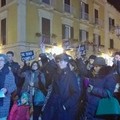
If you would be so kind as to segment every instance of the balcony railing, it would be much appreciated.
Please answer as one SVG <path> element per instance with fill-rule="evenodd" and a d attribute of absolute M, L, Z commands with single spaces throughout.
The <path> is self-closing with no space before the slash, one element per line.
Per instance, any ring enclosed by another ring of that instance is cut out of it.
<path fill-rule="evenodd" d="M 94 24 L 97 25 L 101 26 L 102 28 L 103 24 L 103 20 L 99 19 L 100 18 L 95 18 L 94 20 Z"/>
<path fill-rule="evenodd" d="M 80 17 L 80 19 L 85 20 L 89 20 L 89 14 L 84 12 L 81 12 Z"/>
<path fill-rule="evenodd" d="M 51 6 L 53 7 L 55 2 L 54 0 L 30 0 L 30 1 L 40 5 L 44 5 Z"/>
<path fill-rule="evenodd" d="M 50 36 L 51 35 L 48 35 L 42 34 L 40 38 L 40 42 L 46 44 L 50 44 L 51 41 L 49 40 L 51 39 Z"/>
<path fill-rule="evenodd" d="M 71 5 L 65 4 L 64 3 L 64 7 L 63 12 L 64 12 L 68 13 L 73 14 L 73 7 Z"/>

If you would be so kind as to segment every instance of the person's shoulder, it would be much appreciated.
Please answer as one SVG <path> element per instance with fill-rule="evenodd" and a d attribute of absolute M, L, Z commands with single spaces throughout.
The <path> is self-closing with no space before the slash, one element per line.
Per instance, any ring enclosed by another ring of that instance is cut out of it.
<path fill-rule="evenodd" d="M 17 66 L 19 66 L 19 63 L 14 61 L 13 60 L 13 64 Z"/>

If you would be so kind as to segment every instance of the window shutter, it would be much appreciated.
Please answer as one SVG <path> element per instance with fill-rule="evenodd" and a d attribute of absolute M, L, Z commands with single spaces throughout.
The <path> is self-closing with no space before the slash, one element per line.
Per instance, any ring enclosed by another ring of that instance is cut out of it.
<path fill-rule="evenodd" d="M 82 30 L 80 28 L 79 33 L 79 41 L 82 41 Z"/>
<path fill-rule="evenodd" d="M 65 0 L 64 3 L 68 5 L 70 5 L 70 0 Z"/>
<path fill-rule="evenodd" d="M 99 35 L 98 47 L 99 46 L 101 45 L 101 36 Z"/>
<path fill-rule="evenodd" d="M 45 45 L 46 44 L 50 44 L 50 20 L 45 18 L 42 18 L 42 33 Z"/>
<path fill-rule="evenodd" d="M 89 34 L 86 30 L 86 39 L 88 42 L 89 38 Z"/>
<path fill-rule="evenodd" d="M 85 13 L 89 13 L 89 9 L 88 11 L 89 7 L 88 9 L 88 4 L 85 4 Z"/>
<path fill-rule="evenodd" d="M 2 20 L 1 21 L 1 39 L 2 45 L 5 45 L 6 43 L 6 18 Z"/>
<path fill-rule="evenodd" d="M 114 43 L 113 39 L 110 39 L 110 48 L 113 49 L 114 47 Z"/>
<path fill-rule="evenodd" d="M 62 39 L 65 39 L 65 26 L 66 25 L 62 24 Z"/>
<path fill-rule="evenodd" d="M 5 6 L 6 4 L 6 0 L 1 0 L 1 7 Z"/>
<path fill-rule="evenodd" d="M 75 28 L 71 27 L 71 37 L 73 40 L 74 36 L 74 29 Z"/>
<path fill-rule="evenodd" d="M 112 27 L 115 26 L 115 21 L 116 20 L 112 19 Z"/>

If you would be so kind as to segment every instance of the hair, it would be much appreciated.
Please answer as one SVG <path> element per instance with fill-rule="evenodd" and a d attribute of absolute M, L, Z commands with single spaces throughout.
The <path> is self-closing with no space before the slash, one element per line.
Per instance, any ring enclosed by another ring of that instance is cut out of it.
<path fill-rule="evenodd" d="M 38 67 L 38 69 L 40 69 L 40 65 L 39 65 L 38 61 L 33 61 L 31 64 L 31 69 L 34 63 L 36 63 Z"/>
<path fill-rule="evenodd" d="M 119 52 L 115 52 L 113 55 L 113 56 L 118 55 L 120 56 L 120 50 Z"/>
<path fill-rule="evenodd" d="M 5 54 L 12 54 L 10 55 L 14 56 L 14 52 L 13 51 L 9 51 Z"/>
<path fill-rule="evenodd" d="M 58 61 L 59 60 L 60 61 L 65 60 L 63 61 L 69 62 L 69 56 L 67 54 L 63 53 L 64 54 L 60 54 L 55 57 L 55 60 Z"/>
<path fill-rule="evenodd" d="M 74 67 L 74 71 L 78 73 L 78 67 L 76 61 L 74 59 L 70 59 L 69 61 L 69 65 L 70 64 Z"/>
<path fill-rule="evenodd" d="M 3 57 L 5 62 L 6 64 L 8 59 L 7 56 L 5 54 L 0 54 L 0 57 Z"/>

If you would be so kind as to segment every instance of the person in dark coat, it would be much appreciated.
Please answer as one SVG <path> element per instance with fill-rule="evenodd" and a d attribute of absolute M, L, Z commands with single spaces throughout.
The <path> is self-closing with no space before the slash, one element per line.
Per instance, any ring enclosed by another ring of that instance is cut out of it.
<path fill-rule="evenodd" d="M 5 64 L 8 65 L 10 67 L 15 77 L 15 81 L 17 88 L 19 85 L 19 81 L 20 79 L 18 75 L 17 76 L 17 72 L 20 68 L 20 65 L 12 59 L 14 59 L 14 52 L 12 51 L 8 51 L 6 54 L 8 58 L 8 62 Z"/>
<path fill-rule="evenodd" d="M 0 120 L 6 120 L 8 116 L 10 104 L 10 101 L 11 93 L 16 89 L 15 80 L 14 76 L 12 72 L 5 63 L 6 63 L 7 60 L 6 55 L 2 54 L 0 54 L 0 91 L 2 94 L 0 96 Z"/>
<path fill-rule="evenodd" d="M 75 120 L 77 111 L 77 107 L 79 96 L 79 89 L 77 79 L 75 74 L 69 69 L 68 64 L 68 60 L 69 60 L 68 56 L 64 54 L 59 54 L 61 55 L 56 56 L 56 61 L 60 69 L 59 73 L 54 76 L 54 80 L 52 86 L 52 92 L 49 99 L 43 112 L 42 120 Z"/>
<path fill-rule="evenodd" d="M 115 52 L 114 55 L 113 64 L 112 69 L 112 73 L 113 73 L 116 80 L 117 81 L 116 86 L 114 92 L 114 94 L 119 101 L 120 103 L 120 52 Z"/>
<path fill-rule="evenodd" d="M 83 77 L 87 76 L 88 71 L 87 70 L 86 63 L 85 56 L 83 56 L 79 53 L 77 53 L 77 55 L 75 56 L 77 56 L 76 60 L 78 67 L 80 76 Z"/>
<path fill-rule="evenodd" d="M 47 90 L 51 84 L 53 80 L 53 76 L 54 74 L 52 73 L 56 73 L 57 66 L 53 58 L 51 58 L 47 55 L 45 53 L 41 53 L 39 56 L 40 60 L 42 64 L 41 70 L 44 74 L 45 76 L 46 82 L 45 85 Z"/>
<path fill-rule="evenodd" d="M 86 119 L 84 120 L 101 120 L 101 118 L 96 117 L 96 112 L 98 105 L 100 99 L 103 98 L 108 97 L 107 90 L 113 95 L 116 83 L 115 79 L 114 78 L 113 74 L 109 74 L 111 70 L 111 67 L 110 66 L 106 66 L 106 64 L 104 58 L 100 57 L 97 57 L 94 62 L 94 69 L 96 73 L 95 77 L 94 78 L 90 78 L 89 81 L 87 91 L 87 102 L 86 109 L 84 115 L 84 119 L 82 119 L 82 120 Z M 114 120 L 114 118 L 111 119 Z M 108 119 L 110 120 L 110 118 Z"/>

